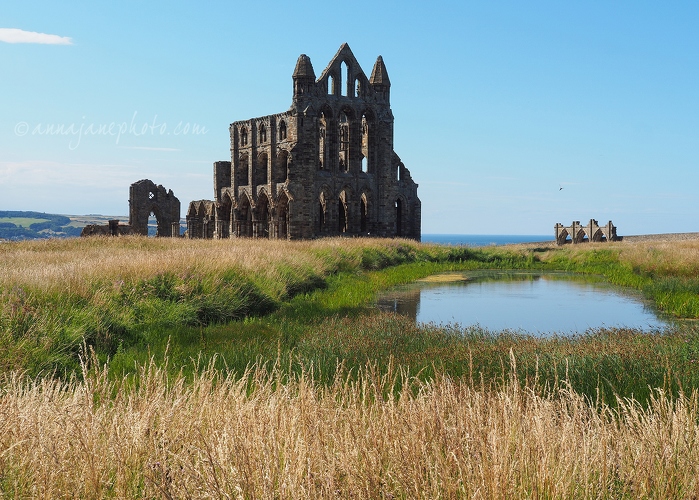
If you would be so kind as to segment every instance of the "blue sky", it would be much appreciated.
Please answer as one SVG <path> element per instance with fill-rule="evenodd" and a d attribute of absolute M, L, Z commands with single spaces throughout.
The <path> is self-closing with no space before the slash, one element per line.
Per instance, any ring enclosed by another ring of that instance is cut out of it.
<path fill-rule="evenodd" d="M 285 111 L 291 105 L 293 68 L 300 53 L 308 54 L 318 76 L 343 42 L 347 42 L 367 74 L 382 54 L 392 83 L 391 95 L 395 126 L 395 148 L 420 188 L 423 233 L 492 234 L 550 234 L 556 222 L 613 220 L 621 234 L 699 231 L 699 29 L 699 2 L 490 1 L 424 2 L 402 1 L 197 2 L 73 1 L 58 2 L 23 0 L 0 8 L 0 210 L 36 210 L 57 213 L 127 215 L 129 184 L 145 177 L 174 191 L 185 209 L 190 200 L 213 198 L 212 162 L 230 159 L 228 125 L 234 121 Z"/>

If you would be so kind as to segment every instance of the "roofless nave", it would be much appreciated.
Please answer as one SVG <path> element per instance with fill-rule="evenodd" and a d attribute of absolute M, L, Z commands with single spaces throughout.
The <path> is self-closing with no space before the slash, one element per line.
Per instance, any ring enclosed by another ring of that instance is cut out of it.
<path fill-rule="evenodd" d="M 293 102 L 287 112 L 232 123 L 230 127 L 231 161 L 214 162 L 214 200 L 191 201 L 187 214 L 188 235 L 192 238 L 221 238 L 238 237 L 300 239 L 339 235 L 421 238 L 421 206 L 417 194 L 417 185 L 393 149 L 393 117 L 390 106 L 390 81 L 382 57 L 378 58 L 368 79 L 347 44 L 343 44 L 317 80 L 309 56 L 299 56 L 293 75 Z"/>

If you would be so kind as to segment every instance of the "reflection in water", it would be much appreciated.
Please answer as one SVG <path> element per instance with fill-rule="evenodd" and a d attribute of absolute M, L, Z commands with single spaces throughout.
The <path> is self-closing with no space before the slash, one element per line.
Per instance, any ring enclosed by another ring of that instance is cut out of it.
<path fill-rule="evenodd" d="M 417 319 L 420 306 L 421 289 L 418 286 L 401 290 L 395 290 L 385 297 L 382 297 L 379 302 L 379 307 L 381 310 L 393 312 L 412 318 Z"/>
<path fill-rule="evenodd" d="M 379 309 L 397 312 L 413 318 L 419 323 L 458 323 L 463 326 L 478 325 L 491 331 L 512 330 L 545 334 L 557 333 L 564 334 L 582 333 L 592 328 L 605 327 L 626 327 L 649 331 L 669 327 L 671 322 L 660 317 L 640 298 L 601 282 L 586 281 L 572 275 L 559 273 L 495 272 L 489 271 L 466 273 L 451 280 L 442 276 L 394 289 L 379 298 L 378 305 Z"/>

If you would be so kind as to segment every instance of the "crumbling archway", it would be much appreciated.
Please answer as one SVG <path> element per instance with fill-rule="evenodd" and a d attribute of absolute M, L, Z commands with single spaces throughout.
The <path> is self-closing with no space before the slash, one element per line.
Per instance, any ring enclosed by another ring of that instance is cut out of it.
<path fill-rule="evenodd" d="M 136 234 L 148 235 L 148 220 L 151 213 L 155 216 L 157 223 L 157 236 L 179 236 L 180 216 L 180 202 L 174 195 L 173 190 L 166 191 L 162 185 L 157 185 L 146 178 L 130 185 L 129 214 L 129 223 Z"/>

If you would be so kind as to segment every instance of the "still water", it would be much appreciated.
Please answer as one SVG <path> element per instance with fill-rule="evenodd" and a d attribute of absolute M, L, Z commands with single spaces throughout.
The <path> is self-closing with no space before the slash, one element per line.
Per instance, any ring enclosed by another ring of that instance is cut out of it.
<path fill-rule="evenodd" d="M 651 331 L 672 326 L 671 321 L 658 315 L 640 296 L 599 281 L 584 280 L 571 274 L 518 272 L 483 271 L 437 275 L 389 291 L 379 297 L 378 306 L 381 310 L 393 311 L 412 317 L 419 323 L 457 323 L 462 326 L 478 325 L 491 331 L 514 330 L 535 335 L 574 334 L 601 327 L 625 327 Z"/>

